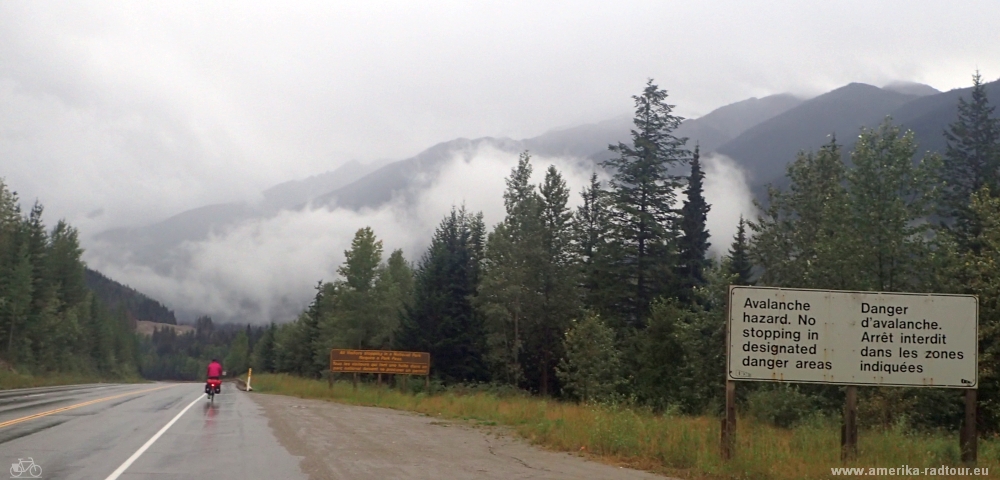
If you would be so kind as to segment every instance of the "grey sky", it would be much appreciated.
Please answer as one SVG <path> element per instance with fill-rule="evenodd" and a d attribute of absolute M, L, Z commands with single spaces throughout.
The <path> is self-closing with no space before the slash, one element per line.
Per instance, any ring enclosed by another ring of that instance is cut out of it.
<path fill-rule="evenodd" d="M 629 111 L 630 99 L 650 76 L 669 91 L 680 115 L 697 116 L 735 100 L 789 91 L 811 95 L 855 81 L 880 85 L 899 79 L 923 82 L 943 90 L 965 86 L 976 67 L 990 80 L 1000 77 L 1000 2 L 788 2 L 409 2 L 173 2 L 89 3 L 3 1 L 0 8 L 0 175 L 27 200 L 42 199 L 51 219 L 65 217 L 87 235 L 111 226 L 143 224 L 203 204 L 247 198 L 275 183 L 328 170 L 349 159 L 405 158 L 437 142 L 459 137 L 495 136 L 528 137 L 554 127 L 597 121 Z"/>

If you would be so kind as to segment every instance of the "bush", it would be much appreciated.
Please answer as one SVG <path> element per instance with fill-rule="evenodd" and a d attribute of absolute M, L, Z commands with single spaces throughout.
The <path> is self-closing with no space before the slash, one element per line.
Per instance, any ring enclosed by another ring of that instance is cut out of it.
<path fill-rule="evenodd" d="M 800 392 L 798 388 L 783 384 L 773 388 L 763 388 L 750 393 L 747 397 L 747 413 L 759 421 L 783 428 L 791 428 L 814 414 L 817 410 L 814 399 L 810 396 Z"/>
<path fill-rule="evenodd" d="M 556 374 L 563 385 L 563 393 L 572 398 L 578 399 L 584 402 L 593 401 L 601 402 L 615 399 L 618 386 L 622 383 L 622 367 L 619 353 L 614 346 L 614 332 L 602 322 L 596 314 L 589 314 L 579 321 L 574 321 L 572 326 L 566 333 L 564 341 L 565 356 L 556 367 Z"/>

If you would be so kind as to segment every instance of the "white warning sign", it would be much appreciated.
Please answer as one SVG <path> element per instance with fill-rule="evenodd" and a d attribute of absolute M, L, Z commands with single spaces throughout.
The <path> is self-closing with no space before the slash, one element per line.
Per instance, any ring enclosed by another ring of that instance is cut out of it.
<path fill-rule="evenodd" d="M 978 302 L 976 296 L 960 295 L 860 292 L 731 286 L 729 292 L 728 357 L 728 379 L 747 380 L 864 385 L 976 388 L 978 384 Z"/>

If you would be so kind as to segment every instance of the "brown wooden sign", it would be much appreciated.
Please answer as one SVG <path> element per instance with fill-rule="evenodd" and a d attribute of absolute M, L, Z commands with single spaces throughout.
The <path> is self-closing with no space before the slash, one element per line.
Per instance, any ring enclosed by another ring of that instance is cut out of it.
<path fill-rule="evenodd" d="M 330 368 L 332 372 L 421 375 L 429 375 L 430 359 L 430 354 L 426 352 L 414 352 L 379 350 L 332 349 L 330 355 Z"/>

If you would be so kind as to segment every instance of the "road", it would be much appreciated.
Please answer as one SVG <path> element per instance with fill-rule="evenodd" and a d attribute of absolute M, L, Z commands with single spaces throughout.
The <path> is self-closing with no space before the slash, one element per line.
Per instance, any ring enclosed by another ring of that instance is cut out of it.
<path fill-rule="evenodd" d="M 0 469 L 30 458 L 43 470 L 40 478 L 77 479 L 274 479 L 489 478 L 603 478 L 624 480 L 662 478 L 647 473 L 590 462 L 576 456 L 543 451 L 510 436 L 403 412 L 238 391 L 229 383 L 211 404 L 202 393 L 200 383 L 154 383 L 130 385 L 104 384 L 0 391 Z"/>
<path fill-rule="evenodd" d="M 100 385 L 42 388 L 0 392 L 0 466 L 4 471 L 20 459 L 30 458 L 43 469 L 41 478 L 76 479 L 107 479 L 148 441 L 188 406 L 193 405 L 118 477 L 123 480 L 145 478 L 170 479 L 306 479 L 299 467 L 300 459 L 293 457 L 277 443 L 260 408 L 245 394 L 227 384 L 211 405 L 204 397 L 201 384 L 176 384 Z M 54 412 L 34 419 L 30 416 Z M 0 478 L 7 478 L 1 469 Z"/>

